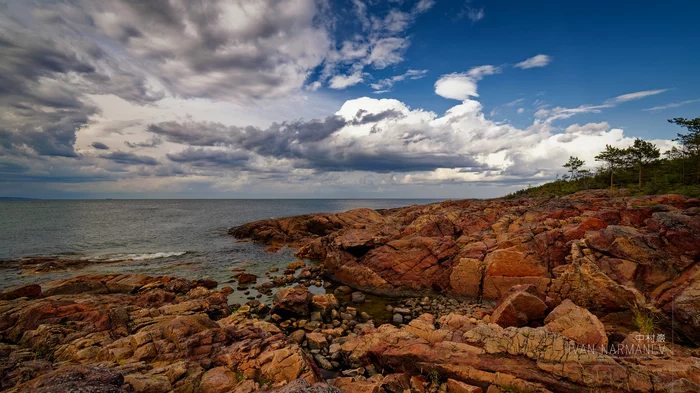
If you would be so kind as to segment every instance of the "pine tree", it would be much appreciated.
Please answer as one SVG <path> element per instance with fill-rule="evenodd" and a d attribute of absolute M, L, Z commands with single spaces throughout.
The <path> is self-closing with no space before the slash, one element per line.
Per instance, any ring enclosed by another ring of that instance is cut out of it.
<path fill-rule="evenodd" d="M 656 161 L 660 156 L 660 150 L 652 143 L 636 138 L 634 144 L 625 150 L 627 156 L 627 160 L 638 168 L 638 184 L 640 188 L 642 185 L 642 175 L 643 167 L 647 164 Z"/>
<path fill-rule="evenodd" d="M 609 167 L 610 173 L 610 188 L 614 188 L 614 173 L 615 169 L 624 164 L 625 160 L 625 149 L 621 149 L 607 145 L 606 146 L 605 150 L 596 156 L 595 157 L 596 161 L 603 161 L 607 163 Z"/>
<path fill-rule="evenodd" d="M 700 183 L 700 118 L 691 119 L 679 118 L 669 119 L 668 122 L 684 127 L 690 131 L 686 134 L 677 133 L 678 138 L 675 140 L 680 142 L 687 155 L 697 160 L 697 165 L 696 180 Z"/>
<path fill-rule="evenodd" d="M 569 169 L 567 171 L 571 173 L 570 178 L 571 180 L 575 180 L 578 176 L 577 176 L 580 166 L 581 168 L 584 164 L 585 166 L 585 161 L 579 159 L 578 157 L 570 156 L 569 161 L 565 164 L 562 166 Z"/>

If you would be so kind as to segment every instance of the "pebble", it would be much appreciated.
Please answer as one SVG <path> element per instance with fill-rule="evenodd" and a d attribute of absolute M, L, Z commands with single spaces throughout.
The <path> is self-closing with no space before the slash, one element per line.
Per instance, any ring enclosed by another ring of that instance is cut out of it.
<path fill-rule="evenodd" d="M 403 322 L 403 316 L 400 314 L 397 313 L 393 315 L 393 322 L 396 324 L 402 324 Z"/>
<path fill-rule="evenodd" d="M 366 298 L 364 294 L 361 292 L 353 292 L 351 296 L 351 301 L 356 304 L 360 304 L 364 303 Z"/>

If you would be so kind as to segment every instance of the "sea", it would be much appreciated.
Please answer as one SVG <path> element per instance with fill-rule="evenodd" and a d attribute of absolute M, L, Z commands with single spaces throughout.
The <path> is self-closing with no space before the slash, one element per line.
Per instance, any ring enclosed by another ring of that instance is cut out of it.
<path fill-rule="evenodd" d="M 282 269 L 289 263 L 295 261 L 294 249 L 284 248 L 276 252 L 265 252 L 267 246 L 233 238 L 227 234 L 229 228 L 257 220 L 320 212 L 334 213 L 362 207 L 377 209 L 391 208 L 435 202 L 427 199 L 304 199 L 218 200 L 38 200 L 0 201 L 0 290 L 17 285 L 29 283 L 42 283 L 84 274 L 117 273 L 134 273 L 156 276 L 165 275 L 196 279 L 213 279 L 222 285 L 231 285 L 232 268 L 243 268 L 248 272 L 260 276 L 263 283 L 265 273 L 275 266 Z M 81 269 L 29 273 L 19 268 L 18 259 L 39 256 L 93 260 Z M 257 294 L 254 290 L 245 296 L 237 292 L 229 301 L 242 301 Z"/>

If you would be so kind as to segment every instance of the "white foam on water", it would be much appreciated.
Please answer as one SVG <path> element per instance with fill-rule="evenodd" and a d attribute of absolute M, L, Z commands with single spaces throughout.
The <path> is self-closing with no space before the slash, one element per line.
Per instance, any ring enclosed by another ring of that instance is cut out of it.
<path fill-rule="evenodd" d="M 100 261 L 110 262 L 130 260 L 133 261 L 143 261 L 180 256 L 187 253 L 187 251 L 179 251 L 175 252 L 167 252 L 145 253 L 136 253 L 114 254 L 104 255 L 88 259 L 102 260 Z"/>

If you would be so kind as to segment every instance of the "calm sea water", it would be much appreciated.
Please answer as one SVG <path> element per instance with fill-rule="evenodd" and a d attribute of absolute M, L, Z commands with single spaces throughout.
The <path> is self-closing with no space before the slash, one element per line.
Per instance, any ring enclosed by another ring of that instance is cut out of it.
<path fill-rule="evenodd" d="M 238 242 L 225 234 L 230 227 L 257 220 L 317 212 L 338 212 L 360 207 L 387 208 L 427 203 L 432 200 L 386 200 L 90 200 L 68 201 L 0 201 L 0 260 L 8 260 L 31 256 L 67 255 L 76 258 L 99 259 L 109 263 L 97 263 L 80 270 L 26 274 L 16 268 L 0 267 L 0 289 L 23 283 L 38 283 L 87 273 L 138 273 L 152 275 L 174 275 L 192 279 L 211 278 L 222 284 L 231 279 L 231 267 L 244 267 L 247 271 L 261 276 L 273 266 L 282 267 L 294 260 L 293 250 L 284 249 L 276 253 L 264 252 L 265 246 L 247 242 Z M 128 261 L 115 263 L 109 261 L 123 259 Z"/>

